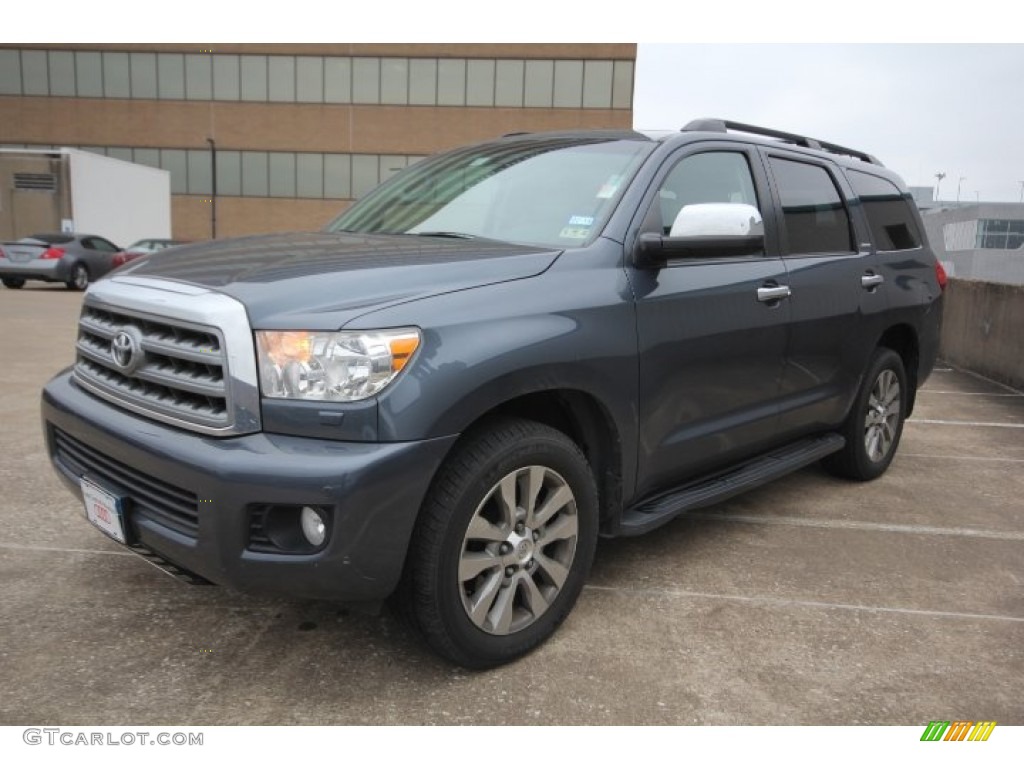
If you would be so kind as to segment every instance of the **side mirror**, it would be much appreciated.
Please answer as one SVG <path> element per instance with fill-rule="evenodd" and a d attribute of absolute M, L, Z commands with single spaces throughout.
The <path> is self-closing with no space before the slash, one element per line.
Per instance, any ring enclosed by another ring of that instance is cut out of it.
<path fill-rule="evenodd" d="M 635 256 L 636 265 L 641 268 L 660 268 L 673 258 L 716 258 L 751 255 L 764 250 L 764 235 L 763 220 L 758 209 L 751 205 L 734 203 L 709 203 L 683 206 L 677 215 L 668 237 L 646 232 L 638 239 Z"/>

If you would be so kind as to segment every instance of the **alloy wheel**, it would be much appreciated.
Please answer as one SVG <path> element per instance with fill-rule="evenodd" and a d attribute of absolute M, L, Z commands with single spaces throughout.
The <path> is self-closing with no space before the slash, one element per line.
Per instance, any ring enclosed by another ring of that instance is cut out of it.
<path fill-rule="evenodd" d="M 542 466 L 528 466 L 510 472 L 491 488 L 474 512 L 464 537 L 458 564 L 458 577 L 464 610 L 475 626 L 491 635 L 509 635 L 530 626 L 547 610 L 562 589 L 573 563 L 579 533 L 576 500 L 568 483 L 555 470 Z"/>
<path fill-rule="evenodd" d="M 868 405 L 864 423 L 864 444 L 867 455 L 872 462 L 879 462 L 887 456 L 895 441 L 901 414 L 901 394 L 899 381 L 895 372 L 889 369 L 884 369 L 875 380 L 868 398 Z"/>

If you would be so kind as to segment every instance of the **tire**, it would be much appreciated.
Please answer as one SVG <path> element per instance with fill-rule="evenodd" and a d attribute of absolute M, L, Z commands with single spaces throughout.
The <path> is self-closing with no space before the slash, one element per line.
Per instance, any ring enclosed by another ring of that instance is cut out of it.
<path fill-rule="evenodd" d="M 413 534 L 408 561 L 397 596 L 400 611 L 436 653 L 463 667 L 481 669 L 507 663 L 531 651 L 553 634 L 575 604 L 592 564 L 598 535 L 598 497 L 594 479 L 583 453 L 566 435 L 541 423 L 518 419 L 499 421 L 468 435 L 442 467 L 429 492 Z"/>
<path fill-rule="evenodd" d="M 22 288 L 25 284 L 25 279 L 21 278 L 3 278 L 2 282 L 5 287 L 9 289 L 18 289 Z"/>
<path fill-rule="evenodd" d="M 839 476 L 863 481 L 875 479 L 887 470 L 898 448 L 906 415 L 908 389 L 906 373 L 901 357 L 893 350 L 879 347 L 872 357 L 857 397 L 842 431 L 846 441 L 845 448 L 822 461 L 826 469 Z"/>
<path fill-rule="evenodd" d="M 87 267 L 80 262 L 73 265 L 68 280 L 64 283 L 69 290 L 83 291 L 88 287 L 89 281 L 89 272 Z"/>

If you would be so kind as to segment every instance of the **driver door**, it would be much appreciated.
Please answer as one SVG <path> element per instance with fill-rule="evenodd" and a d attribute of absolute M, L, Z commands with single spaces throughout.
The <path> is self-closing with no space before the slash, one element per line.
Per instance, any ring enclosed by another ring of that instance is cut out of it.
<path fill-rule="evenodd" d="M 679 210 L 688 205 L 706 203 L 743 203 L 759 208 L 764 220 L 766 250 L 748 255 L 723 257 L 700 253 L 670 260 L 658 268 L 628 267 L 635 292 L 639 343 L 640 439 L 637 494 L 639 498 L 733 463 L 762 450 L 773 441 L 777 428 L 780 385 L 784 365 L 790 309 L 786 298 L 765 300 L 762 288 L 785 288 L 787 276 L 785 264 L 777 254 L 777 241 L 766 176 L 758 153 L 742 145 L 724 142 L 687 148 L 666 163 L 650 194 L 641 231 L 668 235 Z"/>

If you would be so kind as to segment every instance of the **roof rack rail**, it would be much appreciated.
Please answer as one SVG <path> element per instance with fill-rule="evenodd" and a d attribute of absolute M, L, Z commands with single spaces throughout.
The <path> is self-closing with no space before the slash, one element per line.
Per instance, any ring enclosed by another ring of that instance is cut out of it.
<path fill-rule="evenodd" d="M 799 135 L 758 126 L 714 118 L 702 118 L 693 120 L 683 127 L 682 131 L 703 131 L 725 133 L 731 130 L 778 139 L 786 142 L 816 150 L 829 152 L 853 157 L 878 166 L 883 165 L 878 159 L 867 153 L 835 144 Z"/>

